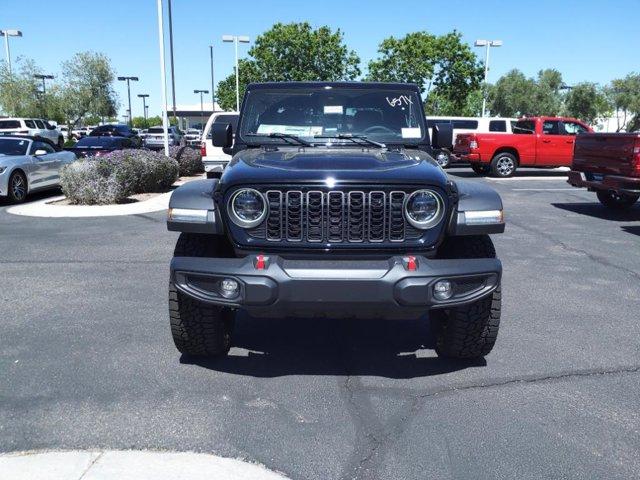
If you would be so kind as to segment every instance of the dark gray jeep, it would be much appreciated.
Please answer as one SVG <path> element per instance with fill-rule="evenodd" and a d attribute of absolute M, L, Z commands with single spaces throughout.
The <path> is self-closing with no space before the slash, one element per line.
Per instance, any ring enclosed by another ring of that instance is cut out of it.
<path fill-rule="evenodd" d="M 502 201 L 496 192 L 481 183 L 450 179 L 432 158 L 433 149 L 451 148 L 451 126 L 439 123 L 427 131 L 419 89 L 416 85 L 381 83 L 270 83 L 249 85 L 243 101 L 237 133 L 227 124 L 213 124 L 211 141 L 234 156 L 220 178 L 190 182 L 176 190 L 171 196 L 168 229 L 181 232 L 171 264 L 169 295 L 171 329 L 177 349 L 192 356 L 226 355 L 232 343 L 233 320 L 240 309 L 255 317 L 353 317 L 394 319 L 423 317 L 426 312 L 435 329 L 437 354 L 448 357 L 473 358 L 489 354 L 497 338 L 501 305 L 501 265 L 488 234 L 504 232 Z"/>

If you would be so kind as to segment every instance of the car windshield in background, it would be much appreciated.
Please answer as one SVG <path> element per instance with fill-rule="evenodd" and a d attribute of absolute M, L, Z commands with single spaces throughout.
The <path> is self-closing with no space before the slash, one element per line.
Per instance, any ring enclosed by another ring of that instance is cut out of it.
<path fill-rule="evenodd" d="M 102 148 L 117 147 L 121 143 L 121 139 L 112 137 L 84 137 L 76 143 L 75 147 L 98 147 Z"/>
<path fill-rule="evenodd" d="M 12 129 L 21 128 L 20 122 L 15 120 L 0 120 L 0 129 Z M 36 127 L 31 127 L 34 128 Z"/>
<path fill-rule="evenodd" d="M 153 127 L 148 129 L 147 133 L 154 134 L 164 134 L 164 129 L 161 127 Z"/>
<path fill-rule="evenodd" d="M 27 150 L 29 143 L 27 140 L 11 139 L 4 139 L 0 138 L 0 155 L 26 155 Z"/>
<path fill-rule="evenodd" d="M 401 89 L 373 89 L 330 87 L 313 87 L 309 88 L 297 88 L 257 89 L 249 91 L 245 99 L 240 134 L 246 143 L 285 143 L 285 136 L 293 136 L 315 143 L 325 143 L 331 139 L 318 137 L 362 136 L 377 142 L 402 144 L 422 142 L 425 132 L 423 116 L 420 99 L 414 91 Z"/>

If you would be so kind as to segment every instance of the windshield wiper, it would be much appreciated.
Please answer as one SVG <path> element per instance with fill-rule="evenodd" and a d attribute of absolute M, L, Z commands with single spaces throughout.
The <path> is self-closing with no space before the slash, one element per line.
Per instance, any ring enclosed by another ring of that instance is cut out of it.
<path fill-rule="evenodd" d="M 315 135 L 314 138 L 325 139 L 340 139 L 349 140 L 359 145 L 367 145 L 374 146 L 380 148 L 386 148 L 385 144 L 368 139 L 365 135 L 343 134 L 338 134 L 333 136 L 329 135 Z"/>
<path fill-rule="evenodd" d="M 272 132 L 267 134 L 253 133 L 246 134 L 245 136 L 254 137 L 260 137 L 277 138 L 282 139 L 293 145 L 297 144 L 312 147 L 313 144 L 303 139 L 296 135 L 276 132 Z"/>

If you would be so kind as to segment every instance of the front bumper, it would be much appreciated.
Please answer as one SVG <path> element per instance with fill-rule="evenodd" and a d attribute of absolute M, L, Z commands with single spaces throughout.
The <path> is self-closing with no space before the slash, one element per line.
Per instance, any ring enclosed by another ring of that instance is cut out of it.
<path fill-rule="evenodd" d="M 594 191 L 599 190 L 614 191 L 618 193 L 633 195 L 640 195 L 640 178 L 614 175 L 609 175 L 591 174 L 573 170 L 568 173 L 567 183 L 575 187 L 584 188 Z"/>
<path fill-rule="evenodd" d="M 417 255 L 415 270 L 409 270 L 405 257 L 400 256 L 379 260 L 291 260 L 276 256 L 264 256 L 264 270 L 257 269 L 257 255 L 250 255 L 243 258 L 210 258 L 174 257 L 171 263 L 171 279 L 180 292 L 199 301 L 242 308 L 257 317 L 351 317 L 374 318 L 417 318 L 432 308 L 448 308 L 472 302 L 490 294 L 499 285 L 502 268 L 498 259 L 475 259 L 433 260 Z M 454 285 L 454 294 L 449 300 L 437 300 L 433 294 L 433 285 L 439 280 L 450 280 Z M 238 297 L 231 299 L 224 298 L 218 290 L 221 279 L 235 279 L 240 285 Z"/>

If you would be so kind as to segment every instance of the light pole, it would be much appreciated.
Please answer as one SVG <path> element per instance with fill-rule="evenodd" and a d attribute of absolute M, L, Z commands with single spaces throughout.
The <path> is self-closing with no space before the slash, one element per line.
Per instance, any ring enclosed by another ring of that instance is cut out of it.
<path fill-rule="evenodd" d="M 235 45 L 235 67 L 236 89 L 236 110 L 238 113 L 240 109 L 239 105 L 240 103 L 239 94 L 239 79 L 238 56 L 238 43 L 249 43 L 250 40 L 248 36 L 228 35 L 223 35 L 222 39 L 224 43 L 225 42 L 233 42 Z"/>
<path fill-rule="evenodd" d="M 163 0 L 157 0 L 158 29 L 159 37 L 159 47 L 160 63 L 161 83 L 162 103 L 163 107 L 162 114 L 162 119 L 164 134 L 164 154 L 169 157 L 168 134 L 167 102 L 166 89 L 166 68 L 165 61 L 164 38 L 163 15 Z"/>
<path fill-rule="evenodd" d="M 48 79 L 53 79 L 54 77 L 53 75 L 41 74 L 34 74 L 33 76 L 34 78 L 42 80 L 42 90 L 43 94 L 42 98 L 43 118 L 47 119 L 46 118 L 46 85 L 45 80 Z"/>
<path fill-rule="evenodd" d="M 12 74 L 11 61 L 9 41 L 9 36 L 22 37 L 22 31 L 13 29 L 9 29 L 7 30 L 0 30 L 0 34 L 4 36 L 5 40 L 5 49 L 8 66 L 8 71 L 10 76 Z"/>
<path fill-rule="evenodd" d="M 482 117 L 486 116 L 485 115 L 486 109 L 487 87 L 487 82 L 489 66 L 489 53 L 491 47 L 499 47 L 503 44 L 502 40 L 489 40 L 477 39 L 474 45 L 477 47 L 486 47 L 485 59 L 484 86 L 483 96 L 482 113 Z"/>
<path fill-rule="evenodd" d="M 131 109 L 131 102 L 130 85 L 130 81 L 139 81 L 138 77 L 132 76 L 120 76 L 116 78 L 120 81 L 126 81 L 127 83 L 128 97 L 128 104 L 129 108 L 128 110 L 130 114 L 129 117 L 129 126 L 132 126 Z"/>
<path fill-rule="evenodd" d="M 213 46 L 211 45 L 209 46 L 210 50 L 210 59 L 211 81 L 211 89 L 212 107 L 212 111 L 215 111 L 215 96 L 214 75 L 213 50 Z"/>
<path fill-rule="evenodd" d="M 194 90 L 195 95 L 196 94 L 200 94 L 201 112 L 201 130 L 204 131 L 204 124 L 203 103 L 203 94 L 208 94 L 210 90 Z"/>
<path fill-rule="evenodd" d="M 149 96 L 149 94 L 138 94 L 137 96 L 143 100 L 143 115 L 146 123 L 147 117 L 147 113 L 146 98 L 150 97 Z"/>
<path fill-rule="evenodd" d="M 170 68 L 172 91 L 172 106 L 174 120 L 176 117 L 176 100 L 175 85 L 174 62 L 173 35 L 172 14 L 172 0 L 168 0 L 168 14 L 169 36 L 170 63 Z"/>

